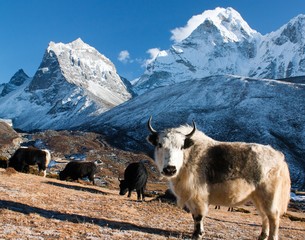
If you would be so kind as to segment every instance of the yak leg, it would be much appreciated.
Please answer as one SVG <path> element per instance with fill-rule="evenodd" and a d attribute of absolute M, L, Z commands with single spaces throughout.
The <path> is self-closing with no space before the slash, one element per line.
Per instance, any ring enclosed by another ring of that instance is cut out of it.
<path fill-rule="evenodd" d="M 46 177 L 46 168 L 45 167 L 41 170 L 43 170 L 43 177 Z M 40 172 L 40 171 L 39 170 L 39 172 Z"/>
<path fill-rule="evenodd" d="M 264 239 L 273 240 L 278 240 L 279 226 L 280 219 L 280 215 L 278 211 L 276 210 L 274 210 L 274 211 L 269 208 L 263 208 L 265 209 L 261 210 L 262 222 L 262 232 L 260 236 L 259 235 L 259 240 L 266 240 Z"/>
<path fill-rule="evenodd" d="M 279 226 L 280 219 L 279 214 L 277 211 L 276 213 L 274 213 L 268 214 L 269 223 L 270 227 L 270 231 L 268 240 L 278 240 Z"/>
<path fill-rule="evenodd" d="M 256 207 L 259 212 L 262 219 L 262 229 L 261 233 L 258 238 L 258 240 L 266 240 L 268 238 L 269 234 L 269 221 L 264 209 L 264 207 L 262 205 L 262 201 L 261 199 L 257 199 L 256 195 L 253 199 L 252 199 Z"/>
<path fill-rule="evenodd" d="M 88 177 L 90 181 L 91 181 L 94 186 L 95 184 L 94 177 L 95 175 L 94 174 L 90 174 L 90 176 Z"/>
<path fill-rule="evenodd" d="M 189 201 L 187 204 L 187 206 L 190 210 L 191 211 L 194 222 L 194 231 L 192 237 L 192 238 L 197 240 L 202 239 L 202 238 L 204 234 L 204 228 L 203 223 L 204 219 L 207 214 L 208 210 L 208 204 L 205 202 L 196 200 L 196 202 L 194 201 L 190 203 Z"/>
<path fill-rule="evenodd" d="M 262 220 L 262 230 L 260 235 L 258 239 L 259 240 L 266 240 L 268 238 L 269 234 L 269 221 L 267 215 L 263 212 L 259 210 L 260 212 L 260 213 Z"/>
<path fill-rule="evenodd" d="M 137 201 L 141 201 L 141 189 L 136 189 L 137 195 Z"/>
<path fill-rule="evenodd" d="M 256 206 L 259 211 L 262 218 L 262 232 L 260 236 L 259 235 L 259 240 L 266 240 L 264 239 L 273 240 L 278 240 L 279 226 L 280 218 L 280 214 L 278 206 L 278 201 L 280 201 L 276 198 L 274 193 L 266 191 L 259 191 L 261 192 L 254 194 L 256 195 L 252 198 Z"/>
<path fill-rule="evenodd" d="M 42 170 L 43 172 L 43 177 L 46 177 L 46 166 L 42 164 L 38 164 L 38 165 L 39 174 Z"/>
<path fill-rule="evenodd" d="M 280 185 L 276 186 L 278 187 L 272 195 L 271 193 L 270 199 L 272 199 L 270 202 L 266 203 L 266 206 L 265 211 L 267 215 L 269 222 L 270 231 L 269 232 L 269 236 L 268 240 L 278 240 L 279 228 L 281 211 L 282 209 L 282 200 L 280 195 L 282 190 L 282 185 L 281 187 L 280 181 L 276 182 Z"/>
<path fill-rule="evenodd" d="M 25 173 L 29 173 L 30 169 L 29 170 L 29 165 L 24 163 L 24 165 L 23 163 L 20 169 L 20 171 Z"/>
<path fill-rule="evenodd" d="M 200 239 L 202 238 L 204 234 L 203 221 L 203 216 L 200 214 L 199 213 L 196 217 L 196 215 L 192 214 L 192 215 L 194 222 L 194 231 L 192 237 L 194 239 Z"/>
<path fill-rule="evenodd" d="M 128 189 L 128 196 L 130 199 L 131 195 L 132 190 L 130 189 Z"/>
<path fill-rule="evenodd" d="M 142 200 L 145 201 L 145 194 L 144 191 L 145 193 L 145 188 L 143 186 L 141 189 Z"/>

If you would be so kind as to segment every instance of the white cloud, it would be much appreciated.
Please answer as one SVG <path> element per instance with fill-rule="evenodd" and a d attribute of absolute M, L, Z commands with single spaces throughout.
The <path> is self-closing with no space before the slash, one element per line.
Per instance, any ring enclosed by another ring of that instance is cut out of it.
<path fill-rule="evenodd" d="M 145 67 L 152 62 L 153 62 L 160 52 L 160 49 L 158 48 L 154 48 L 147 50 L 146 54 L 147 52 L 150 56 L 150 58 L 145 60 L 143 64 L 144 68 Z"/>
<path fill-rule="evenodd" d="M 146 59 L 141 58 L 131 59 L 129 52 L 127 50 L 123 50 L 119 53 L 118 58 L 119 61 L 126 64 L 127 63 L 136 63 L 141 65 L 141 67 L 145 68 L 152 62 L 161 54 L 166 51 L 162 51 L 158 48 L 151 48 L 146 51 L 147 55 L 148 53 L 150 58 Z"/>
<path fill-rule="evenodd" d="M 124 50 L 119 53 L 118 60 L 124 63 L 127 63 L 130 59 L 130 55 L 128 51 L 126 50 Z"/>
<path fill-rule="evenodd" d="M 173 40 L 176 42 L 180 42 L 186 38 L 202 23 L 206 17 L 206 14 L 202 13 L 203 14 L 196 15 L 189 19 L 187 23 L 184 27 L 174 28 L 176 29 L 171 30 L 172 36 L 171 35 L 171 40 Z"/>

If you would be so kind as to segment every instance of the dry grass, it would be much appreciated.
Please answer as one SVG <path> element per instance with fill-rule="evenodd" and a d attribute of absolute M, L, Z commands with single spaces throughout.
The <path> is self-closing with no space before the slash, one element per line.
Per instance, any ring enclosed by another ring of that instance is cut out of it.
<path fill-rule="evenodd" d="M 190 238 L 193 226 L 190 214 L 178 208 L 173 204 L 162 202 L 149 197 L 146 202 L 137 202 L 135 192 L 130 200 L 125 196 L 119 196 L 117 187 L 107 188 L 62 181 L 51 178 L 46 178 L 30 174 L 17 173 L 9 169 L 0 169 L 0 239 L 135 239 L 185 239 Z M 242 206 L 251 213 L 245 213 L 241 211 L 227 212 L 227 208 L 223 207 L 219 210 L 215 210 L 211 205 L 209 215 L 205 221 L 206 239 L 255 239 L 260 231 L 260 218 L 253 206 Z M 291 221 L 288 217 L 284 217 L 281 222 L 280 239 L 304 239 L 305 229 L 305 223 L 301 221 Z M 163 184 L 156 185 L 150 182 L 147 190 L 163 190 L 167 187 Z M 305 217 L 304 212 L 289 212 L 290 215 Z"/>

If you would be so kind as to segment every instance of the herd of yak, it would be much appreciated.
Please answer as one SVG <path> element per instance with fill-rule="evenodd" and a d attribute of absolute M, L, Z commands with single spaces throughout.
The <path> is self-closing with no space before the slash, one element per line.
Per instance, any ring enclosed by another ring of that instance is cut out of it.
<path fill-rule="evenodd" d="M 289 169 L 283 154 L 270 146 L 253 143 L 235 142 L 222 142 L 212 139 L 196 128 L 195 121 L 192 126 L 186 125 L 175 128 L 171 128 L 161 131 L 157 131 L 151 126 L 152 117 L 147 123 L 150 134 L 147 138 L 148 142 L 154 146 L 155 150 L 154 157 L 155 163 L 161 175 L 169 181 L 171 190 L 175 197 L 179 207 L 187 209 L 193 216 L 194 224 L 193 239 L 202 239 L 204 234 L 203 220 L 207 216 L 209 204 L 233 207 L 244 203 L 249 200 L 253 202 L 262 218 L 262 230 L 258 240 L 278 240 L 280 217 L 286 212 L 290 197 L 290 190 L 291 186 Z M 27 148 L 19 148 L 9 160 L 8 166 L 24 172 L 28 171 L 29 165 L 38 165 L 39 170 L 45 173 L 51 158 L 49 151 L 29 147 Z M 147 179 L 147 172 L 142 162 L 136 162 L 127 166 L 124 173 L 124 180 L 119 179 L 120 183 L 120 195 L 128 193 L 129 198 L 134 188 L 137 192 L 137 200 L 144 200 L 144 192 Z M 59 179 L 64 180 L 70 178 L 74 180 L 85 177 L 94 183 L 94 177 L 97 167 L 94 162 L 78 161 L 70 161 L 59 174 Z"/>
<path fill-rule="evenodd" d="M 46 175 L 46 170 L 49 164 L 51 159 L 51 155 L 49 151 L 45 149 L 38 149 L 34 147 L 22 147 L 17 149 L 8 162 L 8 166 L 20 172 L 29 172 L 29 165 L 37 165 L 39 172 L 43 171 L 44 178 Z M 144 201 L 144 193 L 148 177 L 148 173 L 143 163 L 140 161 L 128 165 L 124 173 L 124 180 L 119 179 L 120 183 L 120 194 L 124 196 L 128 190 L 129 192 L 128 197 L 131 197 L 131 192 L 135 189 L 138 195 L 138 200 L 141 200 L 141 194 Z M 88 178 L 94 185 L 94 178 L 97 171 L 97 166 L 95 162 L 83 161 L 70 161 L 63 170 L 59 172 L 59 179 L 62 180 L 68 180 L 66 179 L 76 180 L 84 178 Z"/>

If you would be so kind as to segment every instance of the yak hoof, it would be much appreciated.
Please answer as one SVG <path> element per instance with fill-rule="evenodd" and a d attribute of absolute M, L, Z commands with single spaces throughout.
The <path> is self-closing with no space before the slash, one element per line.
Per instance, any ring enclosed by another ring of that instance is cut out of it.
<path fill-rule="evenodd" d="M 264 240 L 268 239 L 268 235 L 266 233 L 262 232 L 258 238 L 258 240 Z"/>
<path fill-rule="evenodd" d="M 192 238 L 192 239 L 199 240 L 203 239 L 203 235 L 205 234 L 201 233 L 193 233 Z"/>
<path fill-rule="evenodd" d="M 183 209 L 185 211 L 188 213 L 190 213 L 190 211 L 188 207 L 186 206 L 184 206 Z"/>

